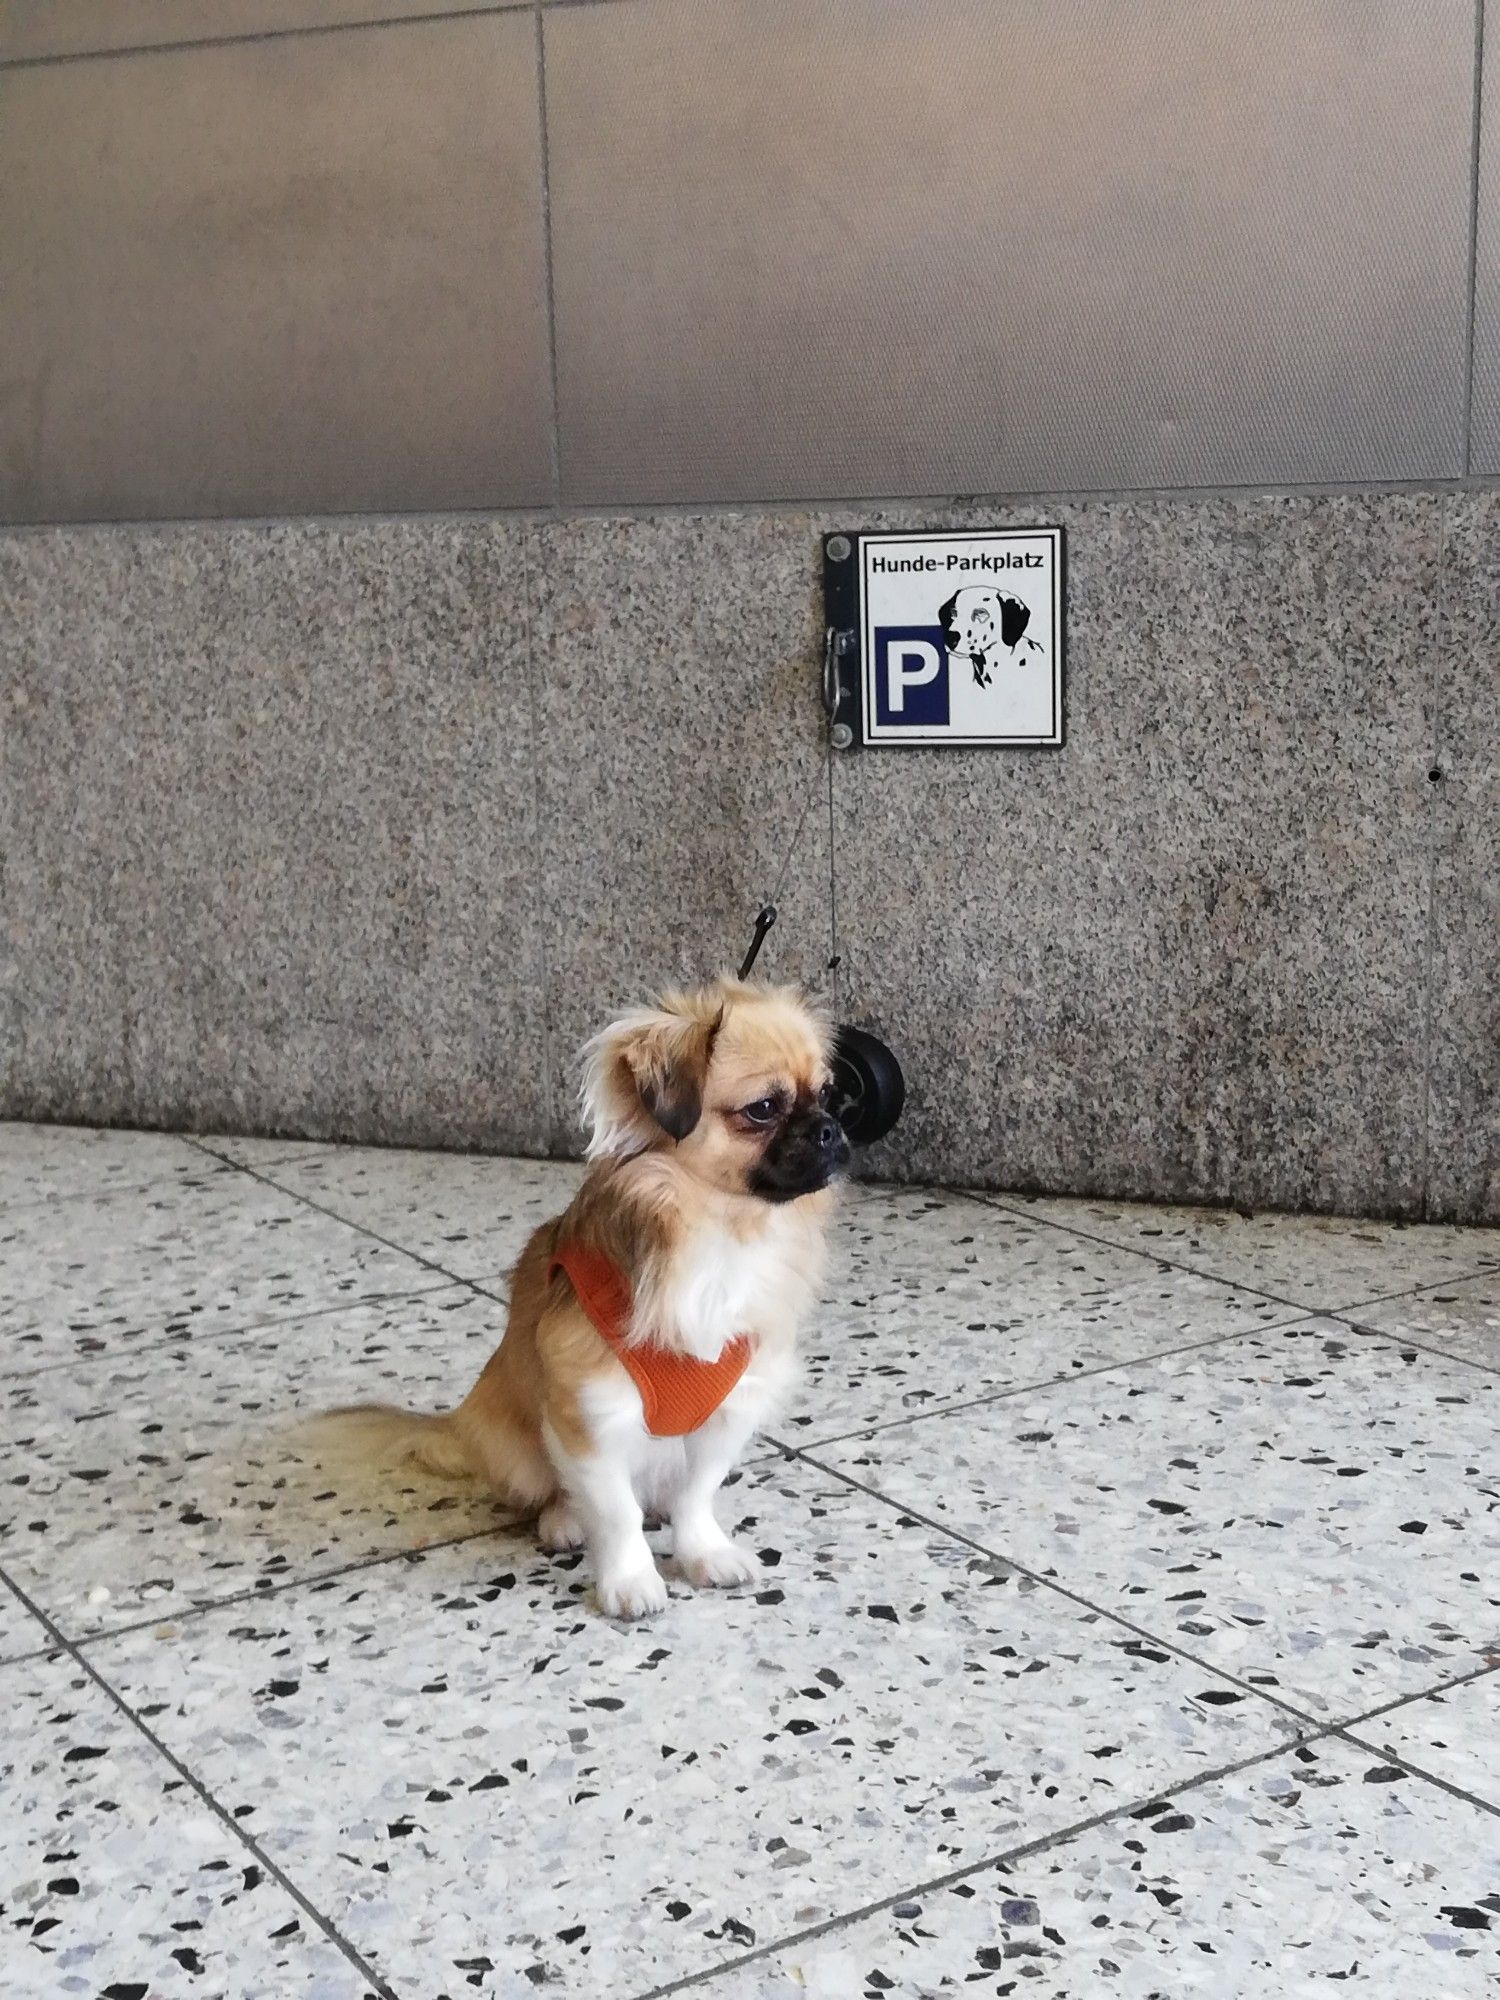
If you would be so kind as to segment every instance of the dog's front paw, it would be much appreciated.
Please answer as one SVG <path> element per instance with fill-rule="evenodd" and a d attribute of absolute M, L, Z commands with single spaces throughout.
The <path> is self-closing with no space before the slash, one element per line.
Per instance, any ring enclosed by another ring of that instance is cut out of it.
<path fill-rule="evenodd" d="M 642 1567 L 600 1576 L 595 1588 L 599 1609 L 608 1617 L 630 1620 L 658 1613 L 666 1608 L 668 1601 L 666 1585 L 653 1563 Z"/>
<path fill-rule="evenodd" d="M 727 1538 L 723 1537 L 716 1541 L 692 1543 L 677 1550 L 678 1565 L 688 1582 L 699 1588 L 730 1587 L 753 1581 L 757 1574 L 757 1565 L 754 1558 Z"/>

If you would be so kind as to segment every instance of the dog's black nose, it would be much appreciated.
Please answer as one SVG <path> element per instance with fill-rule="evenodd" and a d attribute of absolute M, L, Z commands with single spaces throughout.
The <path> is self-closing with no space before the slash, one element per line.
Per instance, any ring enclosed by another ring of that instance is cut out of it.
<path fill-rule="evenodd" d="M 819 1150 L 825 1154 L 833 1153 L 843 1140 L 842 1129 L 837 1120 L 825 1113 L 815 1126 L 813 1135 Z"/>

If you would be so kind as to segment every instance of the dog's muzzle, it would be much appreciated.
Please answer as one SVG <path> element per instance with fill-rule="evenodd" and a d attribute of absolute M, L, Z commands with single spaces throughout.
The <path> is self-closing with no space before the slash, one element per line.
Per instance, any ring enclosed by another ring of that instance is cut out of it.
<path fill-rule="evenodd" d="M 786 1202 L 823 1189 L 849 1163 L 850 1145 L 837 1118 L 820 1107 L 790 1117 L 767 1149 L 751 1178 L 751 1190 L 769 1201 Z"/>

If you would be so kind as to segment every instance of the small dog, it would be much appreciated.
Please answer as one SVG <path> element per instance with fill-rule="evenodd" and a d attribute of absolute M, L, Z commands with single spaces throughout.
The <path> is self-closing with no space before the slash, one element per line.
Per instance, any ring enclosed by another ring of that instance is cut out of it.
<path fill-rule="evenodd" d="M 337 1412 L 331 1421 L 353 1426 L 366 1453 L 417 1460 L 435 1471 L 474 1475 L 537 1525 L 543 1546 L 555 1552 L 587 1544 L 600 1609 L 629 1619 L 661 1610 L 668 1598 L 643 1532 L 646 1517 L 669 1518 L 678 1568 L 695 1586 L 738 1585 L 754 1575 L 753 1560 L 734 1545 L 714 1518 L 714 1494 L 792 1377 L 795 1337 L 820 1281 L 831 1185 L 848 1161 L 848 1142 L 829 1107 L 830 1027 L 796 992 L 724 979 L 615 1021 L 586 1048 L 583 1098 L 592 1165 L 567 1212 L 535 1231 L 513 1271 L 507 1331 L 466 1400 L 450 1415 L 426 1416 L 386 1409 Z"/>
<path fill-rule="evenodd" d="M 975 684 L 985 688 L 992 684 L 992 670 L 1006 663 L 1017 664 L 1023 651 L 1028 656 L 1041 656 L 1041 645 L 1024 637 L 1031 615 L 1030 607 L 1020 599 L 990 587 L 972 586 L 960 589 L 940 607 L 938 615 L 948 653 L 971 662 Z"/>

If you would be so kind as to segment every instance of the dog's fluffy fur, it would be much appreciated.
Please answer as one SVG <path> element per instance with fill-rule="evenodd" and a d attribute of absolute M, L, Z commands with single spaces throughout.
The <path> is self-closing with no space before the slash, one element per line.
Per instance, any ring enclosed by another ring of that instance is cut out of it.
<path fill-rule="evenodd" d="M 601 1609 L 629 1618 L 662 1609 L 667 1593 L 643 1534 L 645 1516 L 670 1519 L 678 1568 L 695 1585 L 729 1585 L 749 1579 L 753 1565 L 720 1528 L 712 1510 L 715 1492 L 790 1380 L 796 1334 L 820 1282 L 830 1183 L 848 1157 L 842 1133 L 822 1104 L 829 1084 L 830 1027 L 795 991 L 723 980 L 618 1019 L 588 1046 L 583 1097 L 591 1166 L 571 1206 L 532 1235 L 513 1272 L 506 1334 L 460 1408 L 439 1417 L 378 1409 L 335 1413 L 334 1422 L 365 1456 L 414 1459 L 439 1472 L 481 1479 L 520 1515 L 537 1517 L 542 1544 L 554 1551 L 587 1543 Z M 735 1336 L 748 1335 L 752 1359 L 716 1414 L 688 1437 L 658 1439 L 648 1435 L 634 1382 L 580 1307 L 565 1277 L 549 1275 L 555 1246 L 565 1239 L 605 1253 L 629 1279 L 635 1304 L 627 1337 L 712 1361 Z"/>

